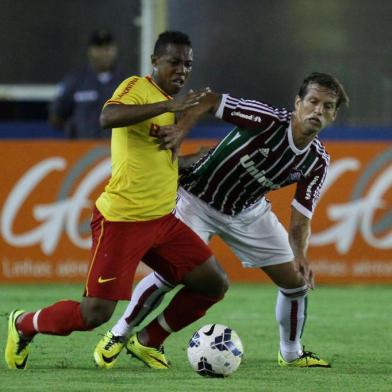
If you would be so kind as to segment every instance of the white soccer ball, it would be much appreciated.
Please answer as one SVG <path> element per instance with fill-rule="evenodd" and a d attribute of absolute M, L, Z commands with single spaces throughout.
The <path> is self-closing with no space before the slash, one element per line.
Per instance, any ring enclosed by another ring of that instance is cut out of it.
<path fill-rule="evenodd" d="M 204 376 L 219 377 L 225 377 L 237 370 L 241 362 L 243 355 L 243 346 L 239 336 L 235 331 L 225 325 L 217 324 L 209 324 L 204 326 L 195 332 L 189 342 L 187 351 L 188 359 L 192 368 L 200 375 Z"/>

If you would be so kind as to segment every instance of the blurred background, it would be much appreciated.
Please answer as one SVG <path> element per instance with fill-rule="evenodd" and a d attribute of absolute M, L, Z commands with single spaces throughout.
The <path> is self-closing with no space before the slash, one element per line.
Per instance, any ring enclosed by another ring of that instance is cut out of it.
<path fill-rule="evenodd" d="M 114 0 L 109 3 L 104 0 L 69 0 L 65 2 L 46 0 L 25 1 L 21 0 L 1 0 L 1 26 L 0 44 L 2 49 L 0 64 L 0 121 L 46 119 L 46 103 L 55 93 L 54 87 L 68 70 L 80 65 L 84 60 L 88 37 L 93 29 L 104 27 L 111 31 L 118 40 L 120 65 L 128 70 L 129 75 L 149 72 L 149 58 L 155 38 L 164 29 L 178 29 L 189 34 L 194 45 L 195 63 L 193 75 L 189 87 L 197 88 L 207 85 L 220 92 L 230 92 L 236 95 L 267 100 L 270 104 L 291 107 L 292 98 L 305 75 L 314 70 L 333 73 L 344 83 L 351 98 L 350 111 L 342 111 L 338 121 L 347 125 L 360 126 L 384 126 L 392 124 L 392 2 L 385 0 L 333 0 L 323 3 L 312 0 L 244 0 L 240 3 L 236 0 Z M 26 90 L 24 95 L 20 88 L 24 85 L 36 86 L 36 91 Z"/>
<path fill-rule="evenodd" d="M 392 1 L 386 0 L 229 0 L 38 0 L 0 0 L 1 11 L 0 58 L 0 161 L 3 168 L 1 201 L 1 254 L 0 282 L 17 281 L 83 280 L 88 261 L 88 220 L 91 205 L 110 174 L 109 141 L 67 141 L 64 133 L 47 125 L 49 106 L 59 90 L 59 82 L 68 71 L 82 66 L 86 61 L 86 52 L 91 31 L 106 28 L 117 38 L 118 62 L 128 76 L 150 73 L 150 55 L 158 34 L 167 29 L 185 31 L 193 41 L 194 67 L 188 88 L 209 86 L 214 90 L 292 108 L 294 97 L 303 78 L 312 71 L 331 73 L 343 83 L 351 100 L 350 109 L 342 108 L 335 124 L 320 135 L 332 157 L 328 189 L 323 193 L 314 221 L 310 253 L 319 279 L 326 282 L 392 282 Z M 212 145 L 231 127 L 226 124 L 208 122 L 197 127 L 185 144 L 185 151 L 192 151 L 202 145 Z M 219 260 L 235 266 L 231 276 L 245 281 L 261 279 L 240 268 L 229 251 L 220 244 L 214 244 Z M 274 208 L 283 223 L 287 225 L 293 189 L 273 193 Z M 101 169 L 102 183 L 86 181 Z"/>

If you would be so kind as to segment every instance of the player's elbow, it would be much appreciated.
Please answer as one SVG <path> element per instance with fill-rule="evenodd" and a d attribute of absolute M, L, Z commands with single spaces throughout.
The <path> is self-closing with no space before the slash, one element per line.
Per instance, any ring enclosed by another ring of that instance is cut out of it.
<path fill-rule="evenodd" d="M 109 113 L 104 109 L 101 113 L 99 119 L 100 125 L 102 129 L 106 129 L 110 127 L 111 121 L 111 117 Z"/>
<path fill-rule="evenodd" d="M 116 110 L 113 110 L 113 108 L 109 106 L 106 106 L 102 111 L 99 118 L 101 128 L 104 129 L 115 127 L 117 118 L 116 115 Z"/>

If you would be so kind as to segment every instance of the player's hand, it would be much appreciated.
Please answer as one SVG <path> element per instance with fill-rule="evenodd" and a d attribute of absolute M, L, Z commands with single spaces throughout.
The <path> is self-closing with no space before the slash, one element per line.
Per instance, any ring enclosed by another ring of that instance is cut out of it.
<path fill-rule="evenodd" d="M 157 137 L 157 141 L 159 145 L 159 149 L 163 150 L 164 149 L 171 149 L 180 145 L 182 140 L 183 133 L 177 125 L 171 125 L 167 126 L 161 126 L 153 135 Z"/>
<path fill-rule="evenodd" d="M 296 257 L 294 261 L 294 266 L 297 272 L 301 274 L 304 278 L 305 282 L 309 288 L 314 289 L 315 287 L 314 277 L 314 273 L 311 267 L 308 259 L 304 257 Z"/>
<path fill-rule="evenodd" d="M 180 150 L 180 146 L 183 139 L 183 133 L 177 125 L 170 125 L 168 126 L 163 126 L 158 129 L 154 132 L 154 136 L 157 138 L 157 142 L 160 150 L 168 150 L 168 149 L 172 150 L 172 160 L 174 161 L 178 156 Z"/>
<path fill-rule="evenodd" d="M 200 101 L 207 93 L 211 91 L 209 87 L 196 91 L 190 90 L 186 95 L 177 97 L 171 100 L 167 101 L 167 111 L 172 112 L 180 112 L 190 108 L 198 105 Z"/>

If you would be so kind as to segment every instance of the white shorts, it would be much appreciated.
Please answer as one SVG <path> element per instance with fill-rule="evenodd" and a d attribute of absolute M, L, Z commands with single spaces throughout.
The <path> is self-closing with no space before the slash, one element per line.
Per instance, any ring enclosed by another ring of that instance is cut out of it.
<path fill-rule="evenodd" d="M 294 256 L 288 241 L 288 233 L 272 211 L 270 202 L 263 198 L 261 202 L 234 216 L 223 214 L 180 187 L 178 194 L 176 210 L 176 216 L 198 234 L 204 242 L 208 243 L 213 235 L 218 235 L 232 250 L 241 261 L 244 268 L 252 268 L 269 266 L 293 261 Z"/>

